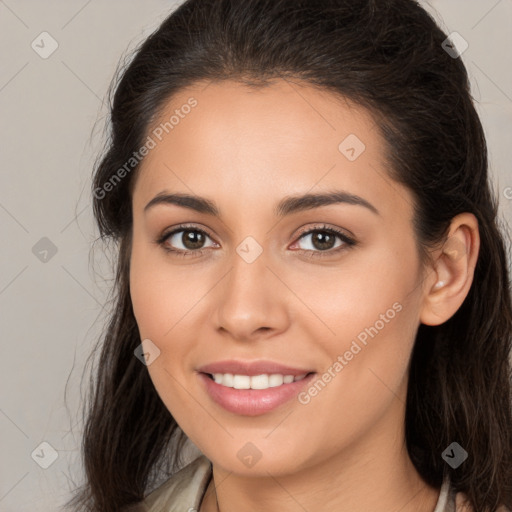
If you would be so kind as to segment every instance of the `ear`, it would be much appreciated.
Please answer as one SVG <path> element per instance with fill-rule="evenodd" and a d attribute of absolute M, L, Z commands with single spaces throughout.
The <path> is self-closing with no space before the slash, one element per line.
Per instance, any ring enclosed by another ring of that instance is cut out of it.
<path fill-rule="evenodd" d="M 433 263 L 424 282 L 424 294 L 420 317 L 421 323 L 434 326 L 442 324 L 454 315 L 465 299 L 470 289 L 472 283 L 480 245 L 480 239 L 477 219 L 472 213 L 462 213 L 452 219 L 446 240 L 442 247 L 432 253 Z"/>

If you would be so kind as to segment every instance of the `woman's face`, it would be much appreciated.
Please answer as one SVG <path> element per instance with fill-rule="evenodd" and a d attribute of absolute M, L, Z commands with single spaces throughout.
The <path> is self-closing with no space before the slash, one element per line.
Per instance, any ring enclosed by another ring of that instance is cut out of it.
<path fill-rule="evenodd" d="M 377 457 L 403 430 L 408 364 L 421 315 L 424 292 L 433 282 L 429 273 L 424 277 L 413 234 L 411 193 L 388 177 L 382 137 L 368 112 L 311 87 L 281 80 L 266 88 L 254 89 L 232 82 L 201 84 L 183 90 L 169 102 L 164 113 L 149 131 L 148 152 L 141 167 L 133 193 L 133 241 L 130 272 L 131 296 L 143 346 L 153 357 L 148 370 L 157 392 L 182 429 L 211 461 L 232 472 L 256 475 L 291 473 L 339 455 L 358 457 L 356 448 Z M 210 373 L 241 375 L 217 377 L 217 383 L 200 370 L 216 362 L 221 365 Z M 180 206 L 169 195 L 182 193 L 199 199 Z M 292 383 L 269 374 L 298 375 L 311 374 Z M 261 367 L 229 366 L 224 362 L 261 363 Z M 199 198 L 215 208 L 216 213 L 200 207 Z M 321 199 L 336 192 L 338 201 Z M 321 196 L 319 200 L 299 198 L 307 195 Z M 268 389 L 236 389 L 250 386 Z"/>

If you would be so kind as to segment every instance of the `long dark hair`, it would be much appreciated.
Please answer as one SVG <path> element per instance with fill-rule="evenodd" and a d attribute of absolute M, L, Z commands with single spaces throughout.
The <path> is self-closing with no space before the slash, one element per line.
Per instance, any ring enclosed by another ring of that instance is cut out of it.
<path fill-rule="evenodd" d="M 493 512 L 500 503 L 512 508 L 512 423 L 511 368 L 512 310 L 506 248 L 497 217 L 497 201 L 488 182 L 487 150 L 483 129 L 472 100 L 467 72 L 460 57 L 456 59 L 442 47 L 447 36 L 415 0 L 186 0 L 139 47 L 130 63 L 119 72 L 112 86 L 110 134 L 107 149 L 96 167 L 93 179 L 94 212 L 102 240 L 112 240 L 119 245 L 112 314 L 105 334 L 100 341 L 101 352 L 84 411 L 86 422 L 82 445 L 86 482 L 69 503 L 75 510 L 111 512 L 136 503 L 180 465 L 185 436 L 155 391 L 146 368 L 133 354 L 140 341 L 129 293 L 129 274 L 132 220 L 131 196 L 138 165 L 127 170 L 126 164 L 146 141 L 149 127 L 169 99 L 182 88 L 200 81 L 236 80 L 256 87 L 276 79 L 299 80 L 342 96 L 371 111 L 386 142 L 390 177 L 408 187 L 415 199 L 415 232 L 421 255 L 444 241 L 451 218 L 462 212 L 471 212 L 478 218 L 481 243 L 473 284 L 462 306 L 448 321 L 438 326 L 420 325 L 412 355 L 406 409 L 406 445 L 413 463 L 425 481 L 438 488 L 447 473 L 456 491 L 464 491 L 477 512 Z M 468 459 L 454 470 L 443 459 L 441 453 L 455 440 L 468 452 Z"/>

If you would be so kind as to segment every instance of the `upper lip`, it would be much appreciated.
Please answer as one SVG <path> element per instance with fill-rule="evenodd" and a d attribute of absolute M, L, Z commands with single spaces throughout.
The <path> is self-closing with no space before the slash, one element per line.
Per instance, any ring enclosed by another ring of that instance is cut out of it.
<path fill-rule="evenodd" d="M 211 374 L 220 373 L 224 374 L 226 373 L 242 375 L 253 376 L 264 374 L 277 374 L 297 376 L 313 372 L 311 369 L 297 368 L 292 367 L 271 361 L 261 360 L 255 361 L 225 360 L 207 364 L 198 368 L 199 372 Z"/>

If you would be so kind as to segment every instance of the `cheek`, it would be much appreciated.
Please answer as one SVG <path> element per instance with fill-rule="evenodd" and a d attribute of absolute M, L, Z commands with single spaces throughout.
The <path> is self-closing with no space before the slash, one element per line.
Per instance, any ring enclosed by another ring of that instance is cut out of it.
<path fill-rule="evenodd" d="M 301 315 L 312 320 L 307 322 L 317 327 L 316 336 L 312 335 L 312 339 L 318 338 L 318 328 L 328 335 L 324 338 L 329 339 L 329 330 L 335 348 L 338 340 L 349 340 L 378 322 L 378 329 L 385 321 L 386 331 L 391 324 L 397 325 L 406 314 L 397 315 L 397 309 L 403 309 L 406 304 L 417 307 L 415 288 L 419 290 L 417 284 L 418 264 L 412 247 L 407 256 L 403 251 L 398 255 L 391 244 L 374 247 L 375 249 L 350 253 L 336 266 L 315 268 L 311 266 L 307 271 L 298 267 L 289 271 L 288 280 L 293 283 L 293 291 L 299 297 L 313 315 Z"/>
<path fill-rule="evenodd" d="M 156 268 L 150 265 L 140 265 L 136 256 L 132 261 L 130 272 L 130 291 L 134 315 L 138 325 L 141 337 L 145 338 L 156 339 L 160 338 L 169 326 L 165 319 L 164 311 L 168 308 L 169 312 L 173 310 L 173 304 L 168 301 L 172 299 L 172 297 L 165 296 L 161 285 L 158 281 L 158 273 Z"/>
<path fill-rule="evenodd" d="M 183 273 L 172 271 L 171 267 L 166 263 L 164 251 L 153 247 L 149 248 L 147 243 L 134 241 L 130 267 L 130 292 L 134 314 L 142 337 L 163 341 L 171 329 L 186 312 L 187 300 L 183 294 L 184 286 L 186 287 L 185 277 Z"/>
<path fill-rule="evenodd" d="M 198 349 L 191 341 L 191 333 L 198 330 L 197 316 L 202 310 L 204 302 L 199 300 L 206 295 L 209 284 L 205 278 L 196 278 L 192 281 L 187 273 L 174 267 L 167 261 L 165 252 L 140 244 L 134 243 L 130 268 L 130 291 L 133 310 L 138 327 L 141 340 L 150 339 L 159 350 L 158 358 L 147 368 L 158 392 L 170 409 L 169 401 L 183 394 L 179 384 L 192 368 L 194 357 Z"/>
<path fill-rule="evenodd" d="M 186 322 L 183 318 L 189 306 L 185 304 L 178 283 L 165 273 L 165 268 L 155 262 L 155 257 L 143 248 L 134 244 L 130 268 L 130 291 L 133 309 L 141 340 L 148 339 L 158 347 L 158 356 L 147 368 L 156 392 L 166 407 L 176 419 L 198 416 L 198 411 L 194 409 L 195 402 L 189 398 L 180 383 L 185 381 L 187 355 L 185 337 L 181 329 L 187 329 Z"/>
<path fill-rule="evenodd" d="M 398 255 L 388 246 L 379 251 L 368 252 L 346 260 L 346 264 L 335 272 L 331 269 L 323 275 L 304 273 L 296 294 L 307 299 L 307 303 L 314 316 L 306 316 L 312 319 L 299 321 L 303 329 L 309 332 L 308 338 L 320 340 L 316 348 L 324 352 L 326 386 L 328 390 L 316 404 L 344 403 L 354 411 L 358 410 L 357 401 L 361 399 L 367 402 L 367 410 L 378 410 L 392 391 L 398 389 L 406 372 L 419 320 L 420 289 L 417 285 L 418 264 L 412 247 L 408 257 Z M 319 337 L 319 331 L 326 333 Z M 324 389 L 320 382 L 318 388 Z"/>

